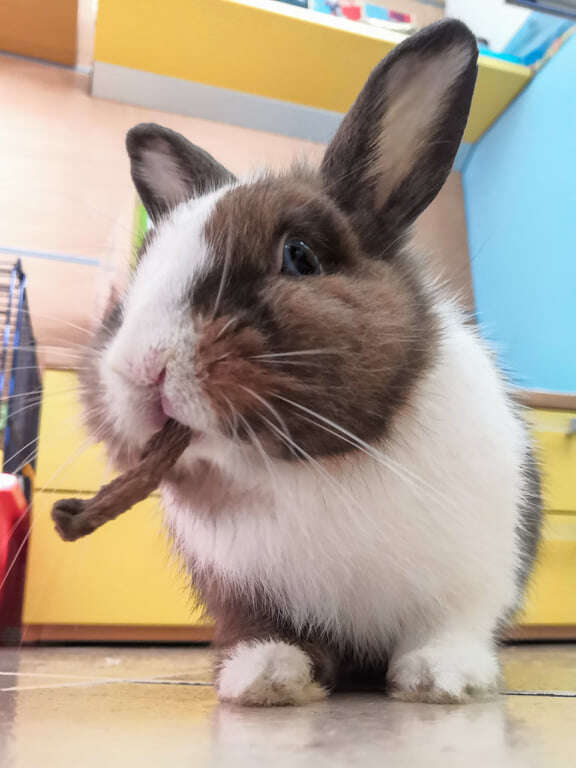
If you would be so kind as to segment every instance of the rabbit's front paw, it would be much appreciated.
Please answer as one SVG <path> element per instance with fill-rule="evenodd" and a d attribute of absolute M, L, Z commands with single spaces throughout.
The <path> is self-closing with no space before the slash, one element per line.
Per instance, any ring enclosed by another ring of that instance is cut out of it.
<path fill-rule="evenodd" d="M 393 698 L 409 701 L 456 704 L 493 697 L 497 692 L 499 680 L 499 665 L 492 648 L 474 643 L 457 645 L 445 644 L 431 644 L 393 658 L 388 673 L 388 682 L 390 694 Z"/>
<path fill-rule="evenodd" d="M 218 695 L 220 700 L 247 706 L 298 705 L 322 699 L 327 693 L 313 678 L 312 663 L 308 655 L 298 647 L 287 642 L 269 641 L 243 642 L 234 647 L 221 666 L 218 683 Z"/>

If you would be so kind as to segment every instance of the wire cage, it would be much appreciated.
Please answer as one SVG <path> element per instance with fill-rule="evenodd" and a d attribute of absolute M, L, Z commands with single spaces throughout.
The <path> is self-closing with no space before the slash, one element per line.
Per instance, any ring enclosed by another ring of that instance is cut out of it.
<path fill-rule="evenodd" d="M 0 359 L 0 428 L 3 450 L 2 471 L 18 477 L 28 502 L 32 500 L 33 482 L 36 466 L 36 452 L 42 396 L 42 386 L 35 339 L 31 322 L 26 286 L 26 278 L 20 260 L 11 265 L 0 263 L 0 317 L 3 321 L 2 348 Z"/>
<path fill-rule="evenodd" d="M 30 528 L 30 513 L 33 494 L 42 394 L 42 385 L 26 290 L 26 278 L 19 260 L 14 264 L 0 261 L 0 321 L 2 325 L 2 349 L 0 355 L 0 427 L 2 454 L 2 474 L 0 478 L 0 646 L 19 643 L 24 589 L 27 546 Z"/>

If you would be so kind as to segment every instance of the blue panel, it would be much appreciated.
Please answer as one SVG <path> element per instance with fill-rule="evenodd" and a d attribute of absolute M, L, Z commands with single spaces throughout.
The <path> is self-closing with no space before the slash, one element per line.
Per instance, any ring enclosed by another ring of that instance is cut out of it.
<path fill-rule="evenodd" d="M 456 157 L 453 164 L 453 170 L 458 171 L 462 171 L 467 161 L 469 154 L 472 150 L 473 144 L 466 142 L 462 142 L 459 147 Z"/>
<path fill-rule="evenodd" d="M 523 64 L 527 65 L 531 63 L 526 61 L 521 57 L 506 53 L 502 52 L 497 52 L 490 49 L 483 45 L 479 45 L 478 48 L 480 54 L 486 56 L 497 59 L 507 61 L 518 64 Z"/>
<path fill-rule="evenodd" d="M 371 18 L 383 20 L 390 20 L 390 14 L 388 10 L 379 6 L 367 3 L 365 7 L 366 9 L 366 15 Z"/>
<path fill-rule="evenodd" d="M 365 9 L 366 16 L 370 18 L 384 20 L 390 20 L 390 15 L 389 11 L 382 7 L 366 2 Z M 308 6 L 317 11 L 330 14 L 333 13 L 333 9 L 334 3 L 327 2 L 327 0 L 313 0 Z"/>
<path fill-rule="evenodd" d="M 504 49 L 504 53 L 519 57 L 522 62 L 529 66 L 542 59 L 552 44 L 572 26 L 573 22 L 569 20 L 560 19 L 553 16 L 539 13 L 532 13 L 509 42 Z"/>
<path fill-rule="evenodd" d="M 573 0 L 507 0 L 505 2 L 527 8 L 540 13 L 547 13 L 574 19 L 576 16 L 576 6 Z"/>
<path fill-rule="evenodd" d="M 332 12 L 332 7 L 328 1 L 324 0 L 312 0 L 314 1 L 310 4 L 313 10 L 324 13 L 331 14 Z"/>
<path fill-rule="evenodd" d="M 486 336 L 495 343 L 505 367 L 519 386 L 576 392 L 576 37 L 572 36 L 497 122 L 473 148 L 464 166 L 463 179 L 473 276 L 478 312 Z"/>

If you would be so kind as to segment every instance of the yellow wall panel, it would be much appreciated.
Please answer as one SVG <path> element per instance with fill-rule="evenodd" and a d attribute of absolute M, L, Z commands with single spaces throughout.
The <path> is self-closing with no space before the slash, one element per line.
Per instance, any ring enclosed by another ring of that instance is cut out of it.
<path fill-rule="evenodd" d="M 529 587 L 526 608 L 517 619 L 520 624 L 576 625 L 576 518 L 569 515 L 547 514 L 545 522 L 543 540 L 537 566 Z"/>
<path fill-rule="evenodd" d="M 54 530 L 50 515 L 52 506 L 63 494 L 44 492 L 35 495 L 29 554 L 23 622 L 27 624 L 152 625 L 197 625 L 202 623 L 201 611 L 194 605 L 189 578 L 171 553 L 170 546 L 162 532 L 158 499 L 149 499 L 87 537 L 72 543 L 62 541 Z"/>
<path fill-rule="evenodd" d="M 110 475 L 101 446 L 92 446 L 75 459 L 87 436 L 80 428 L 80 407 L 76 391 L 77 373 L 48 370 L 44 376 L 45 394 L 41 421 L 39 462 L 28 567 L 24 621 L 29 624 L 46 625 L 56 624 L 182 626 L 198 625 L 202 616 L 191 600 L 189 580 L 171 554 L 170 546 L 162 532 L 158 498 L 151 498 L 89 536 L 74 543 L 63 543 L 54 531 L 50 515 L 52 504 L 64 495 L 80 495 L 94 492 Z M 527 410 L 526 414 L 538 444 L 544 473 L 545 507 L 553 512 L 546 515 L 545 533 L 538 564 L 528 596 L 527 606 L 519 621 L 528 624 L 576 624 L 576 435 L 569 434 L 575 414 L 567 411 Z"/>
<path fill-rule="evenodd" d="M 121 4 L 111 0 L 101 0 L 97 28 L 95 55 L 96 60 L 240 91 L 341 112 L 349 107 L 371 67 L 394 47 L 394 42 L 305 21 L 273 11 L 264 10 L 225 0 L 150 0 L 144 4 L 136 0 L 124 0 Z"/>
<path fill-rule="evenodd" d="M 76 372 L 47 370 L 43 377 L 44 394 L 41 418 L 38 465 L 27 570 L 24 624 L 59 625 L 73 624 L 143 626 L 189 626 L 203 624 L 200 610 L 194 604 L 189 578 L 171 553 L 171 547 L 163 532 L 158 498 L 153 496 L 89 536 L 73 543 L 63 542 L 55 532 L 50 513 L 54 501 L 67 495 L 88 497 L 113 476 L 101 445 L 92 445 L 81 425 L 81 409 L 78 394 L 78 380 Z"/>
<path fill-rule="evenodd" d="M 146 0 L 100 0 L 95 49 L 95 61 L 117 65 L 337 112 L 345 112 L 350 106 L 371 70 L 398 43 L 399 36 L 389 32 L 385 39 L 382 32 L 361 24 L 338 25 L 328 17 L 318 14 L 307 14 L 278 3 L 260 7 L 233 0 Z M 464 140 L 472 143 L 478 138 L 527 83 L 531 76 L 529 68 L 481 56 L 477 90 Z"/>
<path fill-rule="evenodd" d="M 542 478 L 544 505 L 547 510 L 576 513 L 576 432 L 573 432 L 576 421 L 576 413 L 567 411 L 529 410 L 526 414 L 537 442 L 542 470 Z"/>
<path fill-rule="evenodd" d="M 68 371 L 46 370 L 43 376 L 43 399 L 39 435 L 39 449 L 36 484 L 37 489 L 65 489 L 77 491 L 95 491 L 112 477 L 102 446 L 93 444 L 82 425 L 81 409 L 78 391 L 78 378 L 76 372 Z"/>

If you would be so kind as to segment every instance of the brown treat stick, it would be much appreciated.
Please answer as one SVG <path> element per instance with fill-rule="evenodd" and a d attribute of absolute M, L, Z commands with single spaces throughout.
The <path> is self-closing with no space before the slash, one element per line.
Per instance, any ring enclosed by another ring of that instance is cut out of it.
<path fill-rule="evenodd" d="M 52 510 L 52 517 L 57 531 L 64 541 L 73 541 L 92 532 L 108 521 L 114 519 L 140 501 L 146 498 L 157 488 L 166 472 L 173 466 L 189 444 L 194 434 L 191 429 L 170 419 L 161 430 L 153 436 L 146 445 L 138 464 L 101 488 L 92 499 L 85 500 L 74 498 L 57 501 Z"/>

